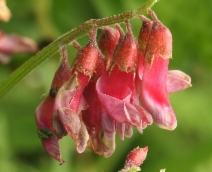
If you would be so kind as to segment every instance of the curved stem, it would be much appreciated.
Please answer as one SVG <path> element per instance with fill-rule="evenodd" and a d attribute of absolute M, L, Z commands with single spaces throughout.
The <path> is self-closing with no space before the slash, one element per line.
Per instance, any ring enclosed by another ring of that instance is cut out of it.
<path fill-rule="evenodd" d="M 110 25 L 123 22 L 126 20 L 129 20 L 146 13 L 158 0 L 148 0 L 146 4 L 142 7 L 136 10 L 128 12 L 123 13 L 109 17 L 101 19 L 92 19 L 86 22 L 74 29 L 73 29 L 60 37 L 39 52 L 34 56 L 27 61 L 11 74 L 11 75 L 1 82 L 0 87 L 0 98 L 4 96 L 8 91 L 22 79 L 31 71 L 45 60 L 51 57 L 56 53 L 58 52 L 61 45 L 65 45 L 69 44 L 74 40 L 88 33 L 94 26 L 99 27 Z"/>

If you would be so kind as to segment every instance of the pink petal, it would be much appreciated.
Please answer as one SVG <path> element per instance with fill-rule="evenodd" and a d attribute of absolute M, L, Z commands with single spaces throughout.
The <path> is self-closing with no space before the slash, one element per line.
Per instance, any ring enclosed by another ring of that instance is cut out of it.
<path fill-rule="evenodd" d="M 119 123 L 126 123 L 130 124 L 134 126 L 139 126 L 140 124 L 140 118 L 138 113 L 134 106 L 130 104 L 131 95 L 132 93 L 129 87 L 131 87 L 131 83 L 133 82 L 133 73 L 129 73 L 123 72 L 118 69 L 118 67 L 115 67 L 112 72 L 111 74 L 107 73 L 106 73 L 97 81 L 96 88 L 98 95 L 100 101 L 105 109 L 112 119 L 113 119 Z"/>
<path fill-rule="evenodd" d="M 142 85 L 141 99 L 143 107 L 151 114 L 154 120 L 158 126 L 165 129 L 172 130 L 176 128 L 177 124 L 176 118 L 173 110 L 171 106 L 166 88 L 166 79 L 169 59 L 164 59 L 159 56 L 156 56 L 151 66 L 148 62 L 145 65 L 144 74 L 143 78 Z"/>
<path fill-rule="evenodd" d="M 83 93 L 84 97 L 85 97 L 86 101 L 89 105 L 90 106 L 86 109 L 82 111 L 82 119 L 88 131 L 90 138 L 90 143 L 91 141 L 90 147 L 98 154 L 102 154 L 103 152 L 102 142 L 100 137 L 101 131 L 101 119 L 102 107 L 97 95 L 95 85 L 96 87 L 96 82 L 94 82 L 90 81 L 88 85 L 86 87 Z"/>
<path fill-rule="evenodd" d="M 109 139 L 112 140 L 115 132 L 116 131 L 115 126 L 115 122 L 108 114 L 104 109 L 105 108 L 102 108 L 101 119 L 101 123 L 102 129 L 104 133 L 104 136 Z"/>
<path fill-rule="evenodd" d="M 177 70 L 170 70 L 169 72 L 168 70 L 167 79 L 166 85 L 167 87 L 167 91 L 170 93 L 179 91 L 187 88 L 192 86 L 191 83 L 191 78 L 186 74 L 181 71 Z"/>
<path fill-rule="evenodd" d="M 151 125 L 153 121 L 151 114 L 148 112 L 142 107 L 135 105 L 134 105 L 137 111 L 139 112 L 141 120 L 141 124 L 140 129 L 144 129 L 148 126 L 146 125 Z"/>
<path fill-rule="evenodd" d="M 87 142 L 89 138 L 89 136 L 86 129 L 85 125 L 82 122 L 79 115 L 75 113 L 75 112 L 68 108 L 64 108 L 62 109 L 58 109 L 58 113 L 60 120 L 62 123 L 64 127 L 68 133 L 73 139 L 76 143 L 77 147 L 77 151 L 80 153 L 82 153 L 85 149 L 87 146 Z"/>
<path fill-rule="evenodd" d="M 36 122 L 38 129 L 38 133 L 42 134 L 44 129 L 44 131 L 46 130 L 52 133 L 49 136 L 45 138 L 40 137 L 43 145 L 46 150 L 51 156 L 57 160 L 62 163 L 64 162 L 61 157 L 59 142 L 59 141 L 54 132 L 54 130 L 52 124 L 52 109 L 54 102 L 54 100 L 49 97 L 47 97 L 38 107 L 36 110 L 35 115 Z M 44 133 L 45 135 L 45 132 Z"/>
<path fill-rule="evenodd" d="M 21 37 L 17 35 L 13 34 L 11 35 L 2 35 L 0 39 L 0 50 L 2 53 L 11 54 L 17 53 L 30 52 L 36 52 L 38 48 L 37 49 L 37 44 L 32 40 L 28 38 L 24 37 Z"/>
<path fill-rule="evenodd" d="M 89 138 L 86 128 L 82 122 L 80 116 L 81 110 L 85 109 L 88 107 L 87 104 L 84 99 L 83 96 L 80 97 L 79 102 L 77 105 L 77 109 L 76 112 L 71 109 L 70 107 L 71 103 L 70 105 L 71 100 L 75 98 L 74 96 L 76 95 L 76 90 L 66 90 L 60 89 L 57 94 L 57 96 L 55 100 L 54 109 L 54 115 L 57 114 L 61 122 L 65 129 L 68 133 L 75 141 L 77 145 L 77 151 L 81 153 L 82 152 L 84 151 L 87 145 L 88 138 Z M 54 126 L 56 132 L 58 131 L 57 126 L 54 125 Z M 53 123 L 54 124 L 54 120 Z"/>
<path fill-rule="evenodd" d="M 107 111 L 111 118 L 120 123 L 127 123 L 135 126 L 139 126 L 140 124 L 140 119 L 139 115 L 131 104 L 127 102 L 130 98 L 130 93 L 125 99 L 121 100 L 120 100 L 105 94 L 101 92 L 101 88 L 99 88 L 99 82 L 97 82 L 97 92 L 100 100 L 106 111 Z"/>
<path fill-rule="evenodd" d="M 103 139 L 102 138 L 104 152 L 103 153 L 104 157 L 106 157 L 106 158 L 111 156 L 115 150 L 116 143 L 115 142 L 115 133 L 113 133 L 113 135 L 111 139 L 108 139 L 108 138 L 104 136 Z"/>
<path fill-rule="evenodd" d="M 125 124 L 121 123 L 116 123 L 116 128 L 118 132 L 121 139 L 122 140 L 124 140 L 124 135 L 125 137 L 124 133 L 125 135 Z"/>
<path fill-rule="evenodd" d="M 90 81 L 90 82 L 85 89 L 83 95 L 84 95 L 87 102 L 88 102 L 89 106 L 86 110 L 82 111 L 82 118 L 87 128 L 90 138 L 90 147 L 98 154 L 102 154 L 106 157 L 108 157 L 112 155 L 115 149 L 115 121 L 109 117 L 107 113 L 104 109 L 101 104 L 97 95 L 96 88 L 96 82 L 94 82 Z M 101 129 L 104 133 L 104 134 L 103 138 L 101 138 Z"/>
<path fill-rule="evenodd" d="M 83 91 L 88 81 L 89 77 L 79 72 L 78 73 L 74 73 L 70 80 L 63 85 L 59 90 L 56 97 L 54 107 L 54 115 L 58 114 L 58 116 L 61 122 L 65 129 L 72 138 L 73 138 L 77 145 L 77 151 L 80 153 L 84 151 L 87 146 L 87 142 L 89 138 L 86 128 L 81 119 L 80 114 L 81 116 L 81 111 L 87 108 L 88 106 L 82 94 Z M 54 125 L 55 130 L 55 131 L 59 131 L 56 127 L 58 126 Z"/>

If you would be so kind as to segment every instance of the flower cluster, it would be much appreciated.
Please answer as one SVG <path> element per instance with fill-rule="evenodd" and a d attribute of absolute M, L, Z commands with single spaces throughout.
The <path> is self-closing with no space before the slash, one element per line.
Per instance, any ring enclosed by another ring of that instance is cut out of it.
<path fill-rule="evenodd" d="M 169 93 L 178 91 L 191 86 L 190 82 L 190 77 L 180 71 L 176 70 L 168 71 L 168 66 L 169 60 L 172 56 L 172 36 L 168 28 L 163 25 L 152 11 L 150 11 L 153 21 L 141 15 L 143 24 L 139 34 L 138 41 L 134 38 L 129 21 L 126 21 L 126 34 L 117 23 L 115 28 L 107 26 L 103 28 L 98 43 L 96 42 L 97 28 L 94 28 L 89 34 L 90 40 L 86 46 L 82 48 L 77 42 L 71 43 L 79 50 L 75 61 L 70 68 L 68 62 L 68 57 L 65 46 L 60 46 L 61 58 L 61 64 L 54 77 L 49 94 L 36 110 L 35 115 L 39 135 L 44 147 L 50 155 L 60 162 L 64 162 L 61 157 L 59 141 L 62 137 L 68 134 L 75 142 L 77 151 L 81 153 L 88 147 L 98 154 L 108 157 L 112 155 L 115 149 L 115 135 L 117 131 L 123 141 L 125 137 L 131 137 L 133 133 L 132 127 L 136 127 L 141 134 L 148 125 L 152 125 L 153 119 L 159 127 L 173 131 L 177 125 L 177 121 L 169 100 Z"/>

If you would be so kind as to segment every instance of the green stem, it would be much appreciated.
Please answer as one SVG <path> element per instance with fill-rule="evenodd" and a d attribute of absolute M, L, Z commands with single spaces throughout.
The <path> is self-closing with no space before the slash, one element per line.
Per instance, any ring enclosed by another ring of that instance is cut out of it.
<path fill-rule="evenodd" d="M 101 19 L 92 19 L 86 22 L 74 29 L 73 29 L 60 37 L 39 52 L 34 56 L 27 61 L 21 66 L 11 74 L 11 75 L 1 82 L 0 87 L 0 98 L 1 98 L 15 85 L 22 79 L 31 71 L 45 60 L 51 57 L 56 53 L 59 51 L 59 47 L 62 45 L 66 45 L 70 43 L 74 40 L 88 33 L 93 27 L 94 26 L 100 27 L 114 24 L 124 22 L 125 20 L 129 20 L 146 13 L 158 0 L 148 0 L 146 4 L 142 7 L 136 10 L 128 12 L 123 13 L 109 17 Z"/>

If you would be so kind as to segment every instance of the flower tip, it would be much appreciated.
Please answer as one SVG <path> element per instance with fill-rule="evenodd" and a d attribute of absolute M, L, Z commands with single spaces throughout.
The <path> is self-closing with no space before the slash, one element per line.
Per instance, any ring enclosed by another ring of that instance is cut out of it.
<path fill-rule="evenodd" d="M 131 151 L 128 155 L 126 159 L 125 165 L 125 169 L 135 166 L 139 167 L 143 162 L 146 158 L 148 149 L 148 146 L 143 147 L 145 148 L 140 148 L 138 147 Z"/>
<path fill-rule="evenodd" d="M 172 115 L 167 115 L 166 117 L 168 118 L 164 119 L 163 119 L 162 123 L 161 121 L 159 122 L 156 121 L 156 125 L 161 128 L 164 129 L 172 131 L 173 130 L 177 127 L 177 122 L 176 117 L 172 118 Z"/>
<path fill-rule="evenodd" d="M 148 146 L 145 146 L 143 149 L 144 152 L 147 152 L 148 150 Z"/>

